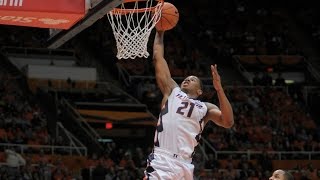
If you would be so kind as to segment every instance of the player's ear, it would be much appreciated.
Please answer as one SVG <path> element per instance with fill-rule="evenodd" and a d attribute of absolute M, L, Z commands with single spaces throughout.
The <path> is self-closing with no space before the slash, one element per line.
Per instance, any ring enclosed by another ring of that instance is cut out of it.
<path fill-rule="evenodd" d="M 197 90 L 197 94 L 198 96 L 202 95 L 203 91 L 200 89 Z"/>

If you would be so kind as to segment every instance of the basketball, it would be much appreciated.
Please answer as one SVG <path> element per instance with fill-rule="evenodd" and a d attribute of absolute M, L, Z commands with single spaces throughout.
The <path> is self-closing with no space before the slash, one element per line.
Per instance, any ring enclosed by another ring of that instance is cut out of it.
<path fill-rule="evenodd" d="M 175 27 L 178 22 L 179 18 L 179 14 L 178 10 L 173 4 L 166 2 L 164 2 L 162 10 L 161 17 L 159 21 L 156 25 L 156 29 L 160 31 L 164 31 L 169 30 Z"/>

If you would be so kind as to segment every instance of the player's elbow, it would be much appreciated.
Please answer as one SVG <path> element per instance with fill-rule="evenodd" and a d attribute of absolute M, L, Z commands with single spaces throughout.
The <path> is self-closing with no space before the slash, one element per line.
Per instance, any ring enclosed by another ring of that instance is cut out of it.
<path fill-rule="evenodd" d="M 228 120 L 224 122 L 224 128 L 230 129 L 229 128 L 233 127 L 234 123 L 233 117 L 232 119 L 228 119 Z"/>

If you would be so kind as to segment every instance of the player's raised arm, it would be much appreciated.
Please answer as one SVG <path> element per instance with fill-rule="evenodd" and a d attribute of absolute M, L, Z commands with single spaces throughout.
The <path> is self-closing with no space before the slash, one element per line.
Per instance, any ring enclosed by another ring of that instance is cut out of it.
<path fill-rule="evenodd" d="M 216 106 L 210 103 L 206 103 L 206 104 L 208 108 L 208 112 L 205 119 L 207 120 L 211 120 L 217 124 L 218 125 L 227 128 L 229 128 L 233 126 L 234 122 L 233 112 L 232 107 L 230 103 L 225 94 L 221 84 L 221 80 L 217 70 L 217 65 L 211 65 L 211 69 L 213 81 L 213 85 L 216 91 L 218 96 L 220 109 Z"/>
<path fill-rule="evenodd" d="M 155 37 L 153 48 L 153 60 L 155 68 L 155 75 L 157 83 L 163 95 L 166 96 L 170 95 L 171 92 L 173 88 L 177 86 L 175 82 L 171 77 L 171 76 L 168 65 L 165 59 L 164 58 L 164 45 L 163 41 L 164 31 L 157 31 Z"/>

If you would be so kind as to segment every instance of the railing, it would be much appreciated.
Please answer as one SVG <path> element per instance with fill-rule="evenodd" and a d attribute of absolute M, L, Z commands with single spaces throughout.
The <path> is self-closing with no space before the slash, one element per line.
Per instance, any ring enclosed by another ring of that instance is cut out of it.
<path fill-rule="evenodd" d="M 288 86 L 273 86 L 275 85 L 269 86 L 264 86 L 258 85 L 260 86 L 246 85 L 237 85 L 237 88 L 239 88 L 254 89 L 258 87 L 265 88 L 279 88 L 283 89 L 287 94 L 288 92 Z M 150 80 L 155 80 L 155 76 L 130 76 L 129 79 L 130 82 L 135 79 Z M 210 77 L 200 77 L 200 80 L 207 82 L 210 82 L 210 84 L 205 84 L 204 82 L 203 86 L 210 89 L 211 88 L 213 88 L 212 82 L 212 78 Z M 184 81 L 182 80 L 186 77 L 171 77 L 176 81 Z M 223 87 L 225 88 L 224 89 L 232 88 L 231 89 L 235 87 L 231 85 L 227 85 Z"/>
<path fill-rule="evenodd" d="M 318 151 L 266 151 L 266 153 L 270 155 L 274 155 L 279 158 L 274 158 L 274 160 L 285 160 L 294 159 L 289 157 L 300 156 L 305 156 L 309 160 L 315 159 L 314 156 L 315 155 L 320 155 L 320 152 Z M 233 155 L 239 155 L 237 156 L 245 155 L 248 160 L 252 159 L 252 157 L 256 155 L 260 155 L 264 153 L 264 151 L 253 151 L 247 150 L 249 151 L 216 151 L 216 158 L 219 159 L 219 156 L 228 155 L 226 156 Z M 304 158 L 302 159 L 307 159 L 305 158 Z"/>
<path fill-rule="evenodd" d="M 82 116 L 71 106 L 73 105 L 70 105 L 68 101 L 64 99 L 62 99 L 61 102 L 62 103 L 67 107 L 69 107 L 67 108 L 71 110 L 76 119 L 80 121 L 78 122 L 81 122 L 82 126 L 88 133 L 88 135 L 90 135 L 92 139 L 97 140 L 97 139 L 101 139 L 100 135 L 85 121 L 84 121 Z"/>
<path fill-rule="evenodd" d="M 318 59 L 313 59 L 315 60 L 311 60 L 309 61 L 305 60 L 306 65 L 309 71 L 314 77 L 319 83 L 320 81 L 320 71 L 319 73 L 320 67 L 314 62 L 318 62 L 320 60 Z"/>
<path fill-rule="evenodd" d="M 118 70 L 118 80 L 122 82 L 127 86 L 131 85 L 130 84 L 130 75 L 126 69 L 117 63 L 116 65 Z"/>
<path fill-rule="evenodd" d="M 72 50 L 63 49 L 59 50 L 60 49 L 56 50 L 44 48 L 31 48 L 17 47 L 3 46 L 1 49 L 1 51 L 5 54 L 17 54 L 26 56 L 33 55 L 35 56 L 40 55 L 45 55 L 50 57 L 53 56 L 57 57 L 62 56 L 69 56 L 73 57 L 75 56 L 75 52 Z"/>
<path fill-rule="evenodd" d="M 60 146 L 42 145 L 36 145 L 18 144 L 4 143 L 0 143 L 0 148 L 2 149 L 13 148 L 18 152 L 21 154 L 22 154 L 26 153 L 24 152 L 31 149 L 41 149 L 45 152 L 50 152 L 51 155 L 60 154 L 56 152 L 60 152 L 67 153 L 70 155 L 78 155 L 78 151 L 81 151 L 84 156 L 87 156 L 87 148 L 85 147 L 78 147 L 64 146 Z"/>
<path fill-rule="evenodd" d="M 309 99 L 309 95 L 314 91 L 316 91 L 320 92 L 320 87 L 316 86 L 305 86 L 303 89 L 303 96 L 306 104 L 309 105 L 310 105 Z"/>
<path fill-rule="evenodd" d="M 249 83 L 251 83 L 250 78 L 250 74 L 242 64 L 240 63 L 238 58 L 236 57 L 232 58 L 234 59 L 233 64 L 235 67 L 240 73 L 247 81 Z"/>
<path fill-rule="evenodd" d="M 86 148 L 80 140 L 79 140 L 64 127 L 61 122 L 57 122 L 56 129 L 56 134 L 64 138 L 65 140 L 65 138 L 69 140 L 70 144 L 70 146 L 75 147 L 81 147 Z M 76 151 L 79 155 L 84 156 L 85 156 L 81 150 L 77 148 Z"/>
<path fill-rule="evenodd" d="M 139 104 L 141 104 L 136 98 L 129 94 L 127 92 L 120 88 L 116 86 L 109 82 L 97 82 L 97 84 L 99 88 L 100 89 L 105 91 L 118 92 L 119 92 L 125 96 L 129 97 L 132 100 L 136 103 Z"/>
<path fill-rule="evenodd" d="M 55 79 L 42 79 L 30 78 L 26 81 L 28 81 L 29 88 L 33 91 L 36 91 L 37 87 L 43 88 L 51 88 L 63 90 L 78 89 L 88 89 L 86 90 L 94 89 L 96 85 L 96 81 L 82 81 L 76 80 L 78 81 L 73 81 L 72 83 L 68 83 L 67 80 Z M 49 86 L 50 83 L 50 87 Z"/>
<path fill-rule="evenodd" d="M 129 78 L 129 82 L 130 82 L 134 79 L 144 79 L 155 80 L 155 76 L 150 76 L 134 75 L 130 75 Z M 198 77 L 203 81 L 212 80 L 212 78 L 210 77 Z M 174 80 L 181 81 L 186 78 L 184 77 L 172 77 Z"/>
<path fill-rule="evenodd" d="M 261 155 L 265 152 L 263 151 L 253 151 L 249 150 L 245 151 L 217 151 L 206 139 L 202 138 L 203 143 L 202 144 L 202 148 L 208 147 L 209 149 L 213 151 L 216 160 L 217 159 L 226 159 L 228 155 L 229 157 L 230 155 L 235 156 L 239 156 L 245 155 L 248 160 L 250 160 L 253 156 L 260 155 Z M 275 155 L 277 158 L 274 160 L 283 160 L 294 159 L 289 157 L 298 156 L 303 156 L 309 160 L 315 159 L 314 156 L 317 155 L 318 155 L 318 159 L 320 156 L 320 151 L 266 151 L 266 153 L 270 155 Z"/>

